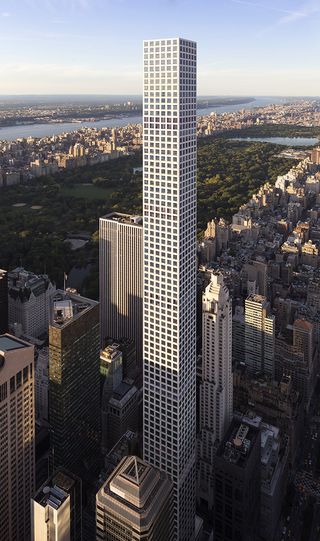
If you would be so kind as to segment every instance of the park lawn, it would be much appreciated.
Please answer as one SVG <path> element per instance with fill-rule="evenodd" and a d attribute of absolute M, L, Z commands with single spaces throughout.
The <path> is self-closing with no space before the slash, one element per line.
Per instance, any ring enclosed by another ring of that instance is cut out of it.
<path fill-rule="evenodd" d="M 72 187 L 64 186 L 61 189 L 61 194 L 66 197 L 82 198 L 89 200 L 105 200 L 109 198 L 110 194 L 114 192 L 114 188 L 106 188 L 98 187 L 93 185 L 89 185 L 77 184 Z"/>

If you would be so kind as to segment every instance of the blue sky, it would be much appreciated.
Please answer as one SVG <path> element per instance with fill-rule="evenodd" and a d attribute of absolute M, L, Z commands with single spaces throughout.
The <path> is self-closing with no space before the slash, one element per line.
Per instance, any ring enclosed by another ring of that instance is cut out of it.
<path fill-rule="evenodd" d="M 0 0 L 0 94 L 40 93 L 70 93 L 137 94 L 141 92 L 142 61 L 142 40 L 157 37 L 186 37 L 198 41 L 198 94 L 203 95 L 320 95 L 320 0 Z"/>

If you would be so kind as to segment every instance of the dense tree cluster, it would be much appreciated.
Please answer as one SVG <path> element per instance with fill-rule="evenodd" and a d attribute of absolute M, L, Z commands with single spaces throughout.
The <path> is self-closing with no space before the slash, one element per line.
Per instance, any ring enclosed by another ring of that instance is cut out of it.
<path fill-rule="evenodd" d="M 83 285 L 82 293 L 94 298 L 98 296 L 98 218 L 113 210 L 138 214 L 142 213 L 142 173 L 133 174 L 133 168 L 141 166 L 141 152 L 133 155 L 94 166 L 65 172 L 54 177 L 35 179 L 29 184 L 0 189 L 0 268 L 12 268 L 20 264 L 37 273 L 47 272 L 58 285 L 62 285 L 64 271 L 68 272 L 75 265 L 81 266 L 91 262 L 91 274 Z M 207 221 L 215 216 L 229 218 L 267 179 L 274 181 L 278 174 L 284 174 L 291 166 L 292 162 L 277 157 L 279 146 L 260 143 L 232 142 L 221 138 L 204 139 L 199 143 L 198 158 L 198 220 L 199 232 L 203 230 Z M 83 232 L 91 234 L 91 241 L 83 248 L 73 252 L 65 241 L 69 234 Z M 17 208 L 17 203 L 25 203 Z"/>
<path fill-rule="evenodd" d="M 205 139 L 200 143 L 198 151 L 198 227 L 203 230 L 208 219 L 217 216 L 229 219 L 258 189 L 263 184 L 268 180 L 273 183 L 279 174 L 284 174 L 292 165 L 292 161 L 277 157 L 279 146 L 263 143 L 250 143 L 238 141 L 230 141 L 219 138 L 209 141 Z"/>

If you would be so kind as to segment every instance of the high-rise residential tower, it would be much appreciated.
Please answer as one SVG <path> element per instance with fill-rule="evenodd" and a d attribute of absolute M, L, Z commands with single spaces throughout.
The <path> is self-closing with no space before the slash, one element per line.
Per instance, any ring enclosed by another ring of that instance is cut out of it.
<path fill-rule="evenodd" d="M 232 305 L 228 290 L 221 274 L 212 274 L 210 283 L 207 287 L 203 296 L 202 362 L 202 382 L 200 386 L 200 429 L 198 445 L 198 498 L 205 501 L 209 508 L 212 509 L 214 497 L 213 490 L 213 479 L 214 457 L 218 442 L 222 441 L 232 419 L 233 403 L 232 354 Z"/>
<path fill-rule="evenodd" d="M 135 456 L 130 456 L 124 458 L 98 492 L 96 498 L 96 541 L 103 541 L 166 541 L 172 539 L 172 483 L 168 475 L 151 466 Z"/>
<path fill-rule="evenodd" d="M 149 463 L 167 472 L 172 478 L 174 485 L 173 499 L 174 503 L 175 527 L 174 539 L 187 540 L 194 538 L 195 516 L 196 382 L 196 44 L 188 40 L 178 38 L 144 41 L 144 133 L 143 180 L 144 210 L 143 222 L 144 234 L 144 459 Z"/>
<path fill-rule="evenodd" d="M 248 371 L 251 373 L 261 372 L 274 378 L 275 368 L 274 358 L 275 338 L 275 317 L 271 314 L 270 305 L 265 296 L 254 294 L 248 297 L 245 302 L 245 361 Z"/>
<path fill-rule="evenodd" d="M 30 499 L 35 488 L 35 418 L 34 395 L 34 347 L 27 343 L 8 334 L 0 335 L 0 489 L 0 541 L 17 541 L 30 539 Z"/>
<path fill-rule="evenodd" d="M 99 256 L 101 341 L 103 348 L 107 337 L 116 340 L 121 338 L 134 339 L 136 347 L 138 363 L 141 367 L 142 355 L 142 307 L 143 285 L 143 234 L 141 217 L 117 213 L 111 213 L 100 219 L 99 226 Z"/>
<path fill-rule="evenodd" d="M 53 469 L 63 466 L 80 475 L 86 462 L 94 460 L 100 445 L 100 344 L 99 307 L 98 303 L 78 295 L 58 290 L 54 298 L 51 313 L 51 321 L 49 329 L 49 418 L 51 429 L 52 463 Z"/>

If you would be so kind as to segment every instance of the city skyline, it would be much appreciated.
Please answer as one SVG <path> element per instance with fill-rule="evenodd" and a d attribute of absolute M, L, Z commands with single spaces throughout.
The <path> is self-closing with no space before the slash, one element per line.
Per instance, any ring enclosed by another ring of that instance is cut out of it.
<path fill-rule="evenodd" d="M 0 0 L 0 234 L 0 541 L 320 541 L 320 71 L 318 67 L 320 0 L 57 0 Z"/>
<path fill-rule="evenodd" d="M 22 4 L 19 0 L 0 1 L 0 22 L 3 59 L 0 71 L 5 77 L 1 78 L 0 94 L 66 94 L 70 93 L 142 94 L 140 74 L 142 59 L 139 47 L 142 38 L 157 37 L 193 36 L 199 44 L 198 95 L 278 95 L 311 96 L 319 94 L 320 74 L 315 69 L 320 41 L 318 30 L 320 15 L 320 0 L 280 0 L 262 1 L 228 0 L 224 2 L 204 0 L 196 4 L 194 0 L 161 0 L 151 5 L 144 0 L 133 4 L 126 0 L 105 3 L 100 0 L 48 0 L 44 3 L 37 0 L 27 0 Z"/>

